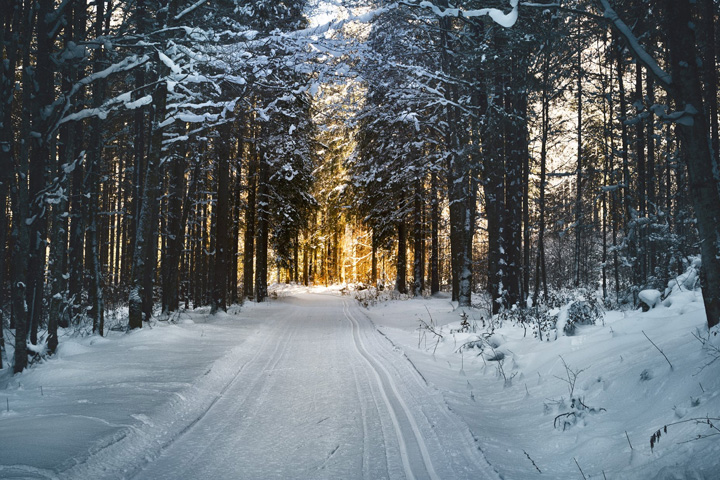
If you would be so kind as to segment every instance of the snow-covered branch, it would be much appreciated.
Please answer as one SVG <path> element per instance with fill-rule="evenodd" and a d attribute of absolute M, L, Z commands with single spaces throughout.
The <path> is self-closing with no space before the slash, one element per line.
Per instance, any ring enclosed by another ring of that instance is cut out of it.
<path fill-rule="evenodd" d="M 200 0 L 195 3 L 176 15 L 174 18 L 175 22 L 179 20 L 184 16 L 190 13 L 201 6 L 205 3 L 207 3 L 207 0 Z"/>
<path fill-rule="evenodd" d="M 647 68 L 650 73 L 662 86 L 666 90 L 672 89 L 672 80 L 671 75 L 664 71 L 655 60 L 640 44 L 637 38 L 630 29 L 611 6 L 607 0 L 599 0 L 604 12 L 604 17 L 608 19 L 614 26 L 618 32 L 627 42 L 629 47 L 632 51 L 635 58 Z"/>
<path fill-rule="evenodd" d="M 149 61 L 149 56 L 145 55 L 140 57 L 133 55 L 103 70 L 84 77 L 74 84 L 70 91 L 63 96 L 58 103 L 62 104 L 62 109 L 57 112 L 57 119 L 48 133 L 50 135 L 56 131 L 59 126 L 70 121 L 81 120 L 86 118 L 95 117 L 105 118 L 110 111 L 106 108 L 115 102 L 116 104 L 118 100 L 107 102 L 103 107 L 87 109 L 74 113 L 70 115 L 66 115 L 72 104 L 72 99 L 82 88 L 91 84 L 96 81 L 106 78 L 113 74 L 132 70 Z"/>
<path fill-rule="evenodd" d="M 514 26 L 518 18 L 518 6 L 519 0 L 510 0 L 511 11 L 507 13 L 497 8 L 486 8 L 470 10 L 465 10 L 458 8 L 449 8 L 445 9 L 437 6 L 429 1 L 422 1 L 419 3 L 408 1 L 400 2 L 400 4 L 430 9 L 438 16 L 444 17 L 472 18 L 477 17 L 488 16 L 496 23 L 506 28 L 510 28 Z"/>

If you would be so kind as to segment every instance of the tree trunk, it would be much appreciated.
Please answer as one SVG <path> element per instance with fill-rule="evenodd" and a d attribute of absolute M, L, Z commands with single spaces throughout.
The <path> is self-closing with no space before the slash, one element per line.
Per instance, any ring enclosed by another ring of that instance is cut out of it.
<path fill-rule="evenodd" d="M 51 116 L 47 113 L 54 101 L 54 63 L 51 58 L 54 42 L 54 37 L 49 24 L 53 10 L 53 0 L 37 0 L 37 29 L 36 64 L 34 70 L 31 109 L 33 137 L 30 159 L 29 174 L 29 199 L 31 203 L 27 223 L 30 243 L 29 247 L 28 274 L 26 281 L 26 299 L 29 310 L 28 324 L 30 328 L 30 340 L 33 345 L 37 344 L 38 329 L 43 316 L 45 266 L 48 219 L 46 213 L 44 191 L 47 185 L 47 171 L 51 158 L 50 145 L 51 140 L 49 124 Z"/>
<path fill-rule="evenodd" d="M 437 174 L 433 170 L 431 180 L 431 243 L 430 266 L 431 288 L 431 295 L 440 291 L 439 259 L 440 255 L 439 240 L 440 209 L 438 195 L 438 187 L 439 189 Z"/>
<path fill-rule="evenodd" d="M 261 155 L 259 166 L 259 171 L 257 201 L 257 226 L 255 266 L 255 298 L 257 302 L 264 302 L 268 294 L 268 278 L 267 274 L 268 264 L 268 244 L 270 213 L 270 193 L 269 188 L 270 168 L 264 155 Z"/>
<path fill-rule="evenodd" d="M 99 247 L 98 217 L 99 203 L 99 188 L 103 147 L 103 121 L 98 117 L 94 117 L 91 122 L 88 155 L 88 163 L 85 178 L 86 211 L 84 216 L 87 222 L 87 257 L 89 261 L 89 269 L 90 287 L 88 293 L 88 299 L 91 307 L 90 312 L 93 323 L 93 332 L 103 335 L 104 325 L 104 307 L 102 269 Z M 106 85 L 105 81 L 101 79 L 94 82 L 92 90 L 94 108 L 98 108 L 104 103 Z M 97 2 L 95 25 L 95 32 L 97 37 L 101 37 L 104 33 L 104 2 Z M 103 49 L 98 48 L 94 61 L 94 72 L 97 73 L 103 69 L 104 54 Z"/>
<path fill-rule="evenodd" d="M 247 178 L 247 206 L 245 212 L 245 223 L 243 259 L 243 298 L 254 299 L 254 273 L 253 269 L 254 261 L 256 212 L 257 168 L 258 160 L 254 145 L 250 146 L 248 171 L 246 176 Z M 305 283 L 307 286 L 307 275 L 305 275 Z"/>
<path fill-rule="evenodd" d="M 219 136 L 216 140 L 216 146 L 215 150 L 217 166 L 217 202 L 215 208 L 216 213 L 215 230 L 214 235 L 215 239 L 213 279 L 213 296 L 211 308 L 211 314 L 220 310 L 227 311 L 227 289 L 229 255 L 231 251 L 230 238 L 230 210 L 229 206 L 230 200 L 229 163 L 231 152 L 229 144 L 230 138 L 230 124 L 226 124 L 219 128 Z"/>
<path fill-rule="evenodd" d="M 141 328 L 143 320 L 149 320 L 148 303 L 152 308 L 152 283 L 157 255 L 157 210 L 160 176 L 160 166 L 163 129 L 158 126 L 164 120 L 167 97 L 167 85 L 162 80 L 153 94 L 153 105 L 154 109 L 151 148 L 146 162 L 145 183 L 137 231 L 133 257 L 131 287 L 129 297 L 129 329 Z M 163 79 L 165 67 L 161 67 L 159 77 Z"/>
<path fill-rule="evenodd" d="M 627 119 L 627 98 L 624 83 L 624 61 L 621 48 L 617 44 L 617 73 L 619 88 L 619 94 L 620 110 L 618 115 L 618 119 L 621 124 L 621 143 L 622 165 L 623 217 L 623 227 L 625 235 L 623 240 L 626 244 L 625 256 L 632 252 L 633 234 L 631 226 L 633 202 L 632 200 L 630 171 L 629 164 L 629 145 Z"/>
<path fill-rule="evenodd" d="M 200 174 L 200 162 L 196 161 L 190 178 L 187 193 L 185 187 L 186 154 L 177 154 L 170 157 L 169 191 L 167 229 L 167 242 L 166 253 L 163 257 L 162 263 L 163 275 L 163 302 L 162 309 L 165 313 L 178 311 L 180 298 L 179 293 L 180 288 L 179 281 L 179 268 L 185 243 L 185 231 L 191 207 L 190 202 L 195 195 L 197 180 Z"/>
<path fill-rule="evenodd" d="M 19 171 L 16 167 L 13 146 L 15 129 L 13 123 L 15 76 L 16 67 L 19 59 L 19 49 L 11 47 L 7 51 L 4 61 L 0 63 L 0 123 L 0 198 L 0 214 L 4 215 L 0 227 L 0 247 L 2 251 L 0 258 L 0 307 L 6 304 L 4 300 L 6 264 L 8 260 L 12 266 L 11 275 L 11 305 L 15 303 L 15 288 L 12 284 L 17 281 L 14 276 L 17 248 L 23 248 L 16 245 L 18 231 L 17 226 L 18 222 L 13 221 L 12 225 L 15 242 L 11 242 L 6 248 L 8 230 L 10 226 L 6 214 L 8 197 L 12 199 L 11 204 L 13 218 L 22 218 L 15 215 L 26 207 L 18 208 L 20 200 L 17 195 L 19 189 L 13 175 Z M 2 41 L 10 45 L 18 45 L 23 41 L 29 43 L 31 32 L 22 33 L 21 26 L 23 7 L 21 0 L 15 0 L 2 11 Z M 3 332 L 5 311 L 0 317 L 0 350 L 5 346 Z M 12 306 L 11 307 L 11 328 L 17 317 Z M 24 272 L 25 267 L 21 265 L 19 270 Z M 0 368 L 2 368 L 2 360 L 0 351 Z M 27 358 L 23 351 L 21 358 Z"/>
<path fill-rule="evenodd" d="M 406 226 L 404 220 L 400 220 L 397 224 L 398 240 L 398 246 L 397 257 L 395 290 L 402 294 L 407 294 L 406 279 L 407 261 L 406 252 L 407 248 L 406 243 Z"/>
<path fill-rule="evenodd" d="M 15 334 L 14 373 L 18 373 L 24 370 L 28 363 L 27 354 L 28 313 L 26 298 L 26 284 L 24 280 L 28 273 L 28 259 L 30 243 L 29 229 L 23 220 L 13 222 L 12 240 L 13 246 L 11 275 L 12 281 L 12 314 L 11 325 L 15 325 Z M 27 180 L 29 169 L 29 159 L 28 142 L 22 142 L 17 156 L 14 160 L 14 175 L 15 179 L 11 187 L 12 214 L 14 219 L 27 219 L 31 216 L 29 210 L 30 202 Z M 30 45 L 34 28 L 34 11 L 31 2 L 27 1 L 24 5 L 22 18 L 20 43 L 22 47 L 22 66 L 30 67 Z M 23 68 L 22 72 L 23 92 L 20 131 L 21 138 L 29 138 L 31 129 L 29 107 L 31 100 L 31 78 L 27 68 Z M 8 153 L 12 156 L 12 148 Z"/>
<path fill-rule="evenodd" d="M 582 173 L 583 165 L 582 160 L 583 154 L 582 141 L 583 79 L 582 56 L 582 49 L 579 44 L 578 39 L 577 60 L 577 151 L 576 176 L 575 215 L 575 260 L 574 264 L 575 276 L 575 288 L 579 287 L 581 282 L 581 236 L 583 219 L 582 210 Z"/>
<path fill-rule="evenodd" d="M 505 209 L 506 213 L 503 224 L 503 237 L 505 241 L 503 248 L 506 254 L 506 262 L 503 266 L 504 270 L 504 278 L 503 283 L 507 293 L 507 308 L 521 304 L 522 272 L 522 243 L 523 167 L 529 154 L 527 148 L 528 141 L 527 124 L 527 93 L 525 76 L 527 68 L 524 62 L 517 59 L 520 55 L 513 51 L 515 59 L 511 61 L 509 77 L 512 87 L 506 90 L 505 97 L 505 112 L 508 117 L 505 121 L 506 131 L 506 141 L 505 186 Z"/>
<path fill-rule="evenodd" d="M 413 238 L 413 296 L 417 297 L 422 295 L 424 286 L 423 239 L 424 231 L 422 219 L 424 192 L 423 193 L 422 179 L 418 178 L 416 182 L 414 201 L 413 221 L 414 225 Z"/>
<path fill-rule="evenodd" d="M 550 99 L 549 90 L 549 73 L 550 67 L 548 47 L 546 43 L 544 50 L 544 57 L 542 79 L 541 108 L 541 140 L 540 163 L 539 194 L 539 210 L 537 251 L 535 275 L 535 289 L 533 299 L 533 305 L 537 305 L 541 284 L 543 289 L 543 300 L 547 301 L 548 296 L 546 270 L 545 267 L 545 248 L 544 244 L 545 230 L 545 220 L 546 204 L 545 200 L 546 180 L 547 158 L 547 148 L 550 125 L 549 110 Z"/>
<path fill-rule="evenodd" d="M 716 172 L 717 164 L 714 160 L 711 152 L 707 114 L 704 108 L 700 75 L 696 61 L 697 51 L 691 11 L 691 0 L 665 0 L 666 29 L 670 54 L 670 73 L 673 80 L 672 95 L 679 110 L 684 109 L 692 121 L 682 121 L 677 124 L 678 133 L 687 150 L 687 163 L 691 196 L 696 216 L 702 256 L 701 280 L 708 327 L 712 328 L 720 322 L 720 195 L 718 191 L 718 180 L 708 172 Z"/>
<path fill-rule="evenodd" d="M 234 162 L 235 166 L 234 185 L 234 195 L 233 204 L 231 246 L 231 259 L 230 263 L 231 269 L 230 276 L 231 298 L 230 300 L 232 304 L 238 303 L 239 297 L 239 279 L 238 275 L 239 269 L 239 252 L 241 212 L 242 197 L 241 199 L 242 187 L 241 179 L 242 163 L 241 158 L 243 153 L 242 132 L 240 132 Z M 297 248 L 295 252 L 297 256 Z"/>
<path fill-rule="evenodd" d="M 646 227 L 644 221 L 647 215 L 646 204 L 646 184 L 647 172 L 645 150 L 645 137 L 646 129 L 645 122 L 639 120 L 636 125 L 635 137 L 637 178 L 638 182 L 637 188 L 638 210 L 638 215 L 641 222 L 636 228 L 637 239 L 636 243 L 637 247 L 637 260 L 635 266 L 635 283 L 639 288 L 643 288 L 647 281 L 646 256 L 645 246 L 646 242 Z M 643 78 L 641 65 L 637 62 L 636 66 L 635 89 L 635 96 L 634 103 L 638 111 L 638 116 L 644 111 L 644 97 Z"/>
<path fill-rule="evenodd" d="M 85 134 L 84 122 L 80 119 L 72 125 L 75 148 L 73 155 L 76 163 L 71 176 L 69 231 L 68 266 L 68 300 L 71 304 L 71 309 L 69 313 L 71 317 L 80 312 L 84 270 L 84 252 L 85 222 L 84 214 L 85 204 L 84 186 L 85 156 L 83 152 L 83 141 Z M 87 6 L 85 1 L 77 2 L 74 14 L 75 35 L 78 39 L 86 37 Z M 85 89 L 80 89 L 75 97 L 76 108 L 81 108 L 85 101 Z"/>
<path fill-rule="evenodd" d="M 371 283 L 373 286 L 377 286 L 378 277 L 377 272 L 377 243 L 376 236 L 374 228 L 372 233 L 371 248 Z"/>
<path fill-rule="evenodd" d="M 647 147 L 646 190 L 646 197 L 647 211 L 651 218 L 657 219 L 658 210 L 657 206 L 656 183 L 656 165 L 654 115 L 649 108 L 646 123 Z M 646 232 L 646 241 L 647 275 L 656 277 L 656 270 L 658 254 L 656 248 L 656 243 L 651 232 Z M 646 87 L 648 105 L 655 105 L 654 85 L 653 77 L 647 74 Z M 655 219 L 653 223 L 659 222 Z"/>
<path fill-rule="evenodd" d="M 712 154 L 716 163 L 720 152 L 720 134 L 718 124 L 718 82 L 716 40 L 716 7 L 717 3 L 713 0 L 698 0 L 699 8 L 701 17 L 699 33 L 703 56 L 702 69 L 706 111 L 709 121 Z"/>

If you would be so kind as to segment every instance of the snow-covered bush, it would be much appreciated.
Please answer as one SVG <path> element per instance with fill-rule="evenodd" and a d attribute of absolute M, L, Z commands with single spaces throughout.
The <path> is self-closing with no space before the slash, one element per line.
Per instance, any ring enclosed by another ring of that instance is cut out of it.
<path fill-rule="evenodd" d="M 514 308 L 509 310 L 505 310 L 496 316 L 499 323 L 507 321 L 516 326 L 522 327 L 525 331 L 525 337 L 529 328 L 533 336 L 542 341 L 548 341 L 557 339 L 557 326 L 558 315 L 552 313 L 548 306 L 542 304 L 527 308 Z"/>
<path fill-rule="evenodd" d="M 356 300 L 363 306 L 367 308 L 376 304 L 393 300 L 406 300 L 410 298 L 410 295 L 400 293 L 395 290 L 385 289 L 381 289 L 363 284 L 353 284 L 348 286 L 347 290 L 343 289 L 343 294 L 346 293 Z"/>
<path fill-rule="evenodd" d="M 603 310 L 597 299 L 593 295 L 589 295 L 583 300 L 578 300 L 571 303 L 567 311 L 567 319 L 563 328 L 566 335 L 571 336 L 574 334 L 578 325 L 593 325 L 603 318 Z"/>
<path fill-rule="evenodd" d="M 639 292 L 638 298 L 642 305 L 643 311 L 648 311 L 648 310 L 656 307 L 660 302 L 662 295 L 658 290 L 654 289 L 647 289 Z"/>
<path fill-rule="evenodd" d="M 669 281 L 663 297 L 666 298 L 670 295 L 678 292 L 687 291 L 693 291 L 698 288 L 700 283 L 699 279 L 700 275 L 701 261 L 699 257 L 691 257 L 688 263 L 688 266 L 684 273 Z"/>

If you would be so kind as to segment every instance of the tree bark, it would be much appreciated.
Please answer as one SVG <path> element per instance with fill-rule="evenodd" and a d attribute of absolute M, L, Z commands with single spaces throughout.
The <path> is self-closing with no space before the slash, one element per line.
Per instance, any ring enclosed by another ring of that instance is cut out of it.
<path fill-rule="evenodd" d="M 31 114 L 32 118 L 32 142 L 29 171 L 29 185 L 30 215 L 26 221 L 28 227 L 29 245 L 28 273 L 26 281 L 26 300 L 29 308 L 27 321 L 30 328 L 30 340 L 33 345 L 37 344 L 38 329 L 43 317 L 45 266 L 48 218 L 46 214 L 44 192 L 47 186 L 47 171 L 51 158 L 50 145 L 49 121 L 52 116 L 47 114 L 54 101 L 54 63 L 51 58 L 54 42 L 54 35 L 48 22 L 54 9 L 52 0 L 37 0 L 36 27 L 36 63 L 32 80 Z"/>
<path fill-rule="evenodd" d="M 550 66 L 548 44 L 546 44 L 544 50 L 542 81 L 541 104 L 541 140 L 540 163 L 539 194 L 539 213 L 538 228 L 537 251 L 535 275 L 535 289 L 533 297 L 533 305 L 537 305 L 541 284 L 543 289 L 543 300 L 547 301 L 548 295 L 546 271 L 544 238 L 545 236 L 545 222 L 546 203 L 545 199 L 546 181 L 547 159 L 547 148 L 550 125 L 549 110 L 550 99 L 549 88 L 549 80 Z"/>
<path fill-rule="evenodd" d="M 424 194 L 423 190 L 422 179 L 417 178 L 414 198 L 413 221 L 414 225 L 413 238 L 413 296 L 417 297 L 422 296 L 422 292 L 424 287 L 423 239 L 424 231 L 422 219 L 423 211 L 423 204 Z"/>
<path fill-rule="evenodd" d="M 645 140 L 646 126 L 644 121 L 638 121 L 635 130 L 635 142 L 637 177 L 638 216 L 641 222 L 636 228 L 637 242 L 637 260 L 634 266 L 635 276 L 635 284 L 640 288 L 644 287 L 647 281 L 646 256 L 645 246 L 646 242 L 646 227 L 644 221 L 647 215 L 646 204 L 647 197 L 646 188 L 647 171 L 645 149 Z M 644 111 L 644 85 L 641 65 L 636 63 L 635 90 L 635 96 L 634 103 L 638 111 L 638 116 Z"/>
<path fill-rule="evenodd" d="M 162 257 L 162 312 L 167 313 L 177 311 L 179 307 L 179 268 L 184 245 L 185 229 L 190 208 L 189 202 L 190 196 L 193 191 L 199 171 L 199 162 L 197 162 L 189 182 L 188 193 L 185 186 L 186 155 L 182 152 L 171 156 L 169 160 L 168 191 L 169 196 L 168 201 L 167 229 L 166 234 L 166 250 Z"/>
<path fill-rule="evenodd" d="M 18 187 L 13 177 L 17 172 L 13 146 L 15 129 L 13 123 L 13 110 L 15 106 L 15 97 L 13 93 L 15 86 L 15 73 L 20 50 L 13 46 L 22 45 L 22 41 L 29 42 L 31 32 L 22 33 L 21 24 L 23 5 L 21 0 L 14 0 L 2 13 L 2 41 L 11 48 L 6 48 L 4 59 L 0 64 L 0 197 L 2 197 L 0 214 L 4 216 L 0 226 L 0 247 L 2 251 L 0 259 L 0 306 L 5 304 L 4 300 L 6 264 L 8 260 L 12 266 L 11 273 L 15 270 L 17 234 L 21 233 L 17 229 L 18 222 L 13 221 L 11 235 L 15 241 L 8 244 L 6 249 L 8 229 L 10 228 L 9 217 L 5 217 L 8 197 L 11 205 L 13 218 L 22 218 L 16 216 L 19 209 Z M 0 349 L 5 347 L 3 334 L 5 311 L 0 317 Z M 11 306 L 11 326 L 15 323 L 16 319 L 15 309 Z M 11 285 L 11 305 L 15 302 L 15 287 Z M 11 284 L 17 280 L 11 275 Z M 0 368 L 2 368 L 2 360 L 0 351 Z M 25 271 L 22 265 L 20 271 Z M 26 358 L 23 352 L 22 357 Z"/>
<path fill-rule="evenodd" d="M 211 313 L 215 313 L 219 310 L 227 311 L 227 302 L 229 254 L 231 250 L 230 241 L 230 182 L 229 159 L 231 150 L 228 144 L 230 137 L 230 124 L 226 124 L 219 128 L 219 136 L 216 140 L 217 184 L 217 193 L 215 230 L 214 235 L 215 239 L 213 279 L 213 296 L 211 308 Z"/>
<path fill-rule="evenodd" d="M 11 186 L 11 197 L 13 218 L 19 220 L 13 222 L 12 240 L 13 247 L 11 277 L 12 281 L 12 317 L 11 322 L 15 327 L 15 348 L 13 369 L 15 374 L 23 371 L 28 362 L 27 355 L 28 311 L 26 299 L 26 278 L 28 274 L 28 259 L 30 243 L 29 230 L 24 220 L 30 217 L 30 200 L 27 180 L 29 171 L 29 157 L 28 142 L 21 142 L 18 154 L 14 159 L 14 182 Z M 26 1 L 23 8 L 22 21 L 20 29 L 23 33 L 19 39 L 22 50 L 22 65 L 30 68 L 30 47 L 34 26 L 35 11 L 31 1 Z M 29 107 L 31 102 L 32 80 L 27 68 L 23 68 L 22 73 L 23 92 L 21 120 L 19 133 L 22 138 L 29 138 L 31 129 Z"/>
<path fill-rule="evenodd" d="M 398 247 L 396 265 L 396 275 L 395 290 L 402 294 L 407 294 L 406 277 L 407 263 L 406 250 L 407 252 L 406 239 L 407 235 L 405 222 L 402 218 L 397 224 L 398 242 Z"/>
<path fill-rule="evenodd" d="M 578 38 L 577 58 L 577 150 L 575 208 L 575 260 L 574 264 L 575 276 L 575 288 L 579 287 L 581 282 L 581 237 L 583 220 L 582 201 L 582 191 L 583 151 L 582 138 L 583 84 L 582 51 Z M 579 39 L 580 32 L 578 32 Z"/>
<path fill-rule="evenodd" d="M 717 172 L 717 165 L 711 153 L 707 113 L 704 107 L 701 82 L 696 59 L 698 55 L 691 13 L 691 0 L 664 0 L 666 27 L 670 57 L 670 73 L 673 80 L 671 93 L 678 109 L 685 109 L 691 120 L 678 123 L 676 128 L 687 151 L 687 163 L 691 196 L 696 216 L 702 256 L 701 284 L 709 329 L 720 323 L 720 195 L 718 191 L 718 180 L 708 172 Z"/>
<path fill-rule="evenodd" d="M 439 259 L 440 255 L 439 240 L 440 209 L 438 195 L 438 188 L 439 188 L 437 175 L 433 170 L 431 180 L 431 243 L 430 266 L 431 294 L 433 295 L 440 291 Z"/>
<path fill-rule="evenodd" d="M 270 167 L 264 155 L 261 155 L 259 163 L 258 191 L 257 196 L 257 229 L 255 254 L 255 300 L 258 302 L 264 302 L 268 294 L 268 276 L 267 272 L 268 266 L 268 246 L 270 211 L 270 193 L 269 189 Z"/>
<path fill-rule="evenodd" d="M 243 258 L 243 298 L 254 299 L 254 268 L 255 232 L 256 214 L 257 168 L 258 160 L 254 145 L 251 145 L 250 149 L 248 171 L 246 175 L 247 179 L 247 206 L 245 212 L 245 224 Z M 307 286 L 307 275 L 304 275 L 305 279 L 305 283 Z M 307 259 L 305 255 L 305 260 L 307 265 Z"/>
<path fill-rule="evenodd" d="M 129 320 L 128 327 L 132 329 L 141 328 L 143 320 L 149 320 L 148 304 L 152 305 L 152 281 L 157 255 L 157 242 L 152 241 L 157 238 L 157 208 L 160 178 L 161 142 L 164 129 L 157 126 L 164 120 L 167 97 L 167 86 L 165 82 L 161 81 L 153 94 L 153 103 L 154 109 L 151 148 L 147 158 L 145 176 L 145 184 L 137 230 L 133 259 L 129 300 Z M 158 76 L 162 79 L 163 73 Z"/>

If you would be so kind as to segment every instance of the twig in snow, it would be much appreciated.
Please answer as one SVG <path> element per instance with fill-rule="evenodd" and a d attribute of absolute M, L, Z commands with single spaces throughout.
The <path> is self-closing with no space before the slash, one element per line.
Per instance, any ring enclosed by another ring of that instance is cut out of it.
<path fill-rule="evenodd" d="M 566 371 L 566 378 L 562 378 L 558 376 L 554 376 L 562 381 L 566 382 L 568 385 L 568 389 L 570 398 L 573 398 L 574 390 L 577 378 L 585 369 L 577 370 L 572 370 L 561 355 L 560 358 Z"/>
<path fill-rule="evenodd" d="M 576 417 L 576 413 L 574 412 L 568 412 L 557 415 L 554 420 L 553 425 L 554 428 L 557 428 L 557 422 L 561 417 L 565 417 L 570 418 L 572 415 L 572 417 Z M 563 431 L 564 431 L 567 424 L 568 423 L 564 423 L 563 426 Z"/>
<path fill-rule="evenodd" d="M 694 375 L 696 375 L 703 371 L 705 368 L 711 365 L 719 359 L 720 359 L 720 349 L 716 346 L 709 342 L 709 333 L 707 338 L 695 333 L 691 333 L 702 345 L 702 347 L 708 351 L 708 355 L 711 359 L 697 371 Z M 700 383 L 700 388 L 704 390 Z"/>
<path fill-rule="evenodd" d="M 420 328 L 430 332 L 436 336 L 437 340 L 435 346 L 433 350 L 433 355 L 434 355 L 441 339 L 443 339 L 443 335 L 436 330 L 434 325 L 434 321 L 428 309 L 428 313 L 430 317 L 430 324 L 421 319 L 419 321 L 421 325 Z M 427 305 L 425 308 L 427 309 Z"/>
<path fill-rule="evenodd" d="M 428 313 L 430 319 L 431 325 L 435 326 L 434 325 L 434 320 L 428 309 L 427 305 L 425 305 L 425 308 Z"/>
<path fill-rule="evenodd" d="M 670 366 L 672 372 L 674 368 L 672 364 L 662 350 L 645 334 L 644 330 L 641 331 L 648 340 L 663 356 L 666 360 Z"/>
<path fill-rule="evenodd" d="M 541 471 L 534 461 L 524 449 L 523 451 L 528 459 L 530 460 L 532 464 L 540 474 L 542 473 Z"/>
<path fill-rule="evenodd" d="M 678 443 L 680 444 L 720 435 L 720 427 L 715 423 L 720 422 L 720 418 L 707 416 L 705 417 L 691 418 L 667 424 L 661 429 L 659 429 L 651 436 L 650 441 L 651 451 L 658 442 L 663 433 L 667 434 L 668 426 L 672 426 L 685 423 L 693 422 L 697 425 L 707 425 L 712 431 L 711 433 L 703 434 L 698 434 L 694 437 L 688 440 Z"/>
<path fill-rule="evenodd" d="M 626 437 L 630 446 L 631 450 L 634 450 L 630 441 L 629 436 L 627 432 L 628 431 L 625 431 Z"/>
<path fill-rule="evenodd" d="M 584 480 L 587 480 L 586 477 L 583 472 L 580 466 L 575 457 L 573 457 L 574 460 Z"/>

